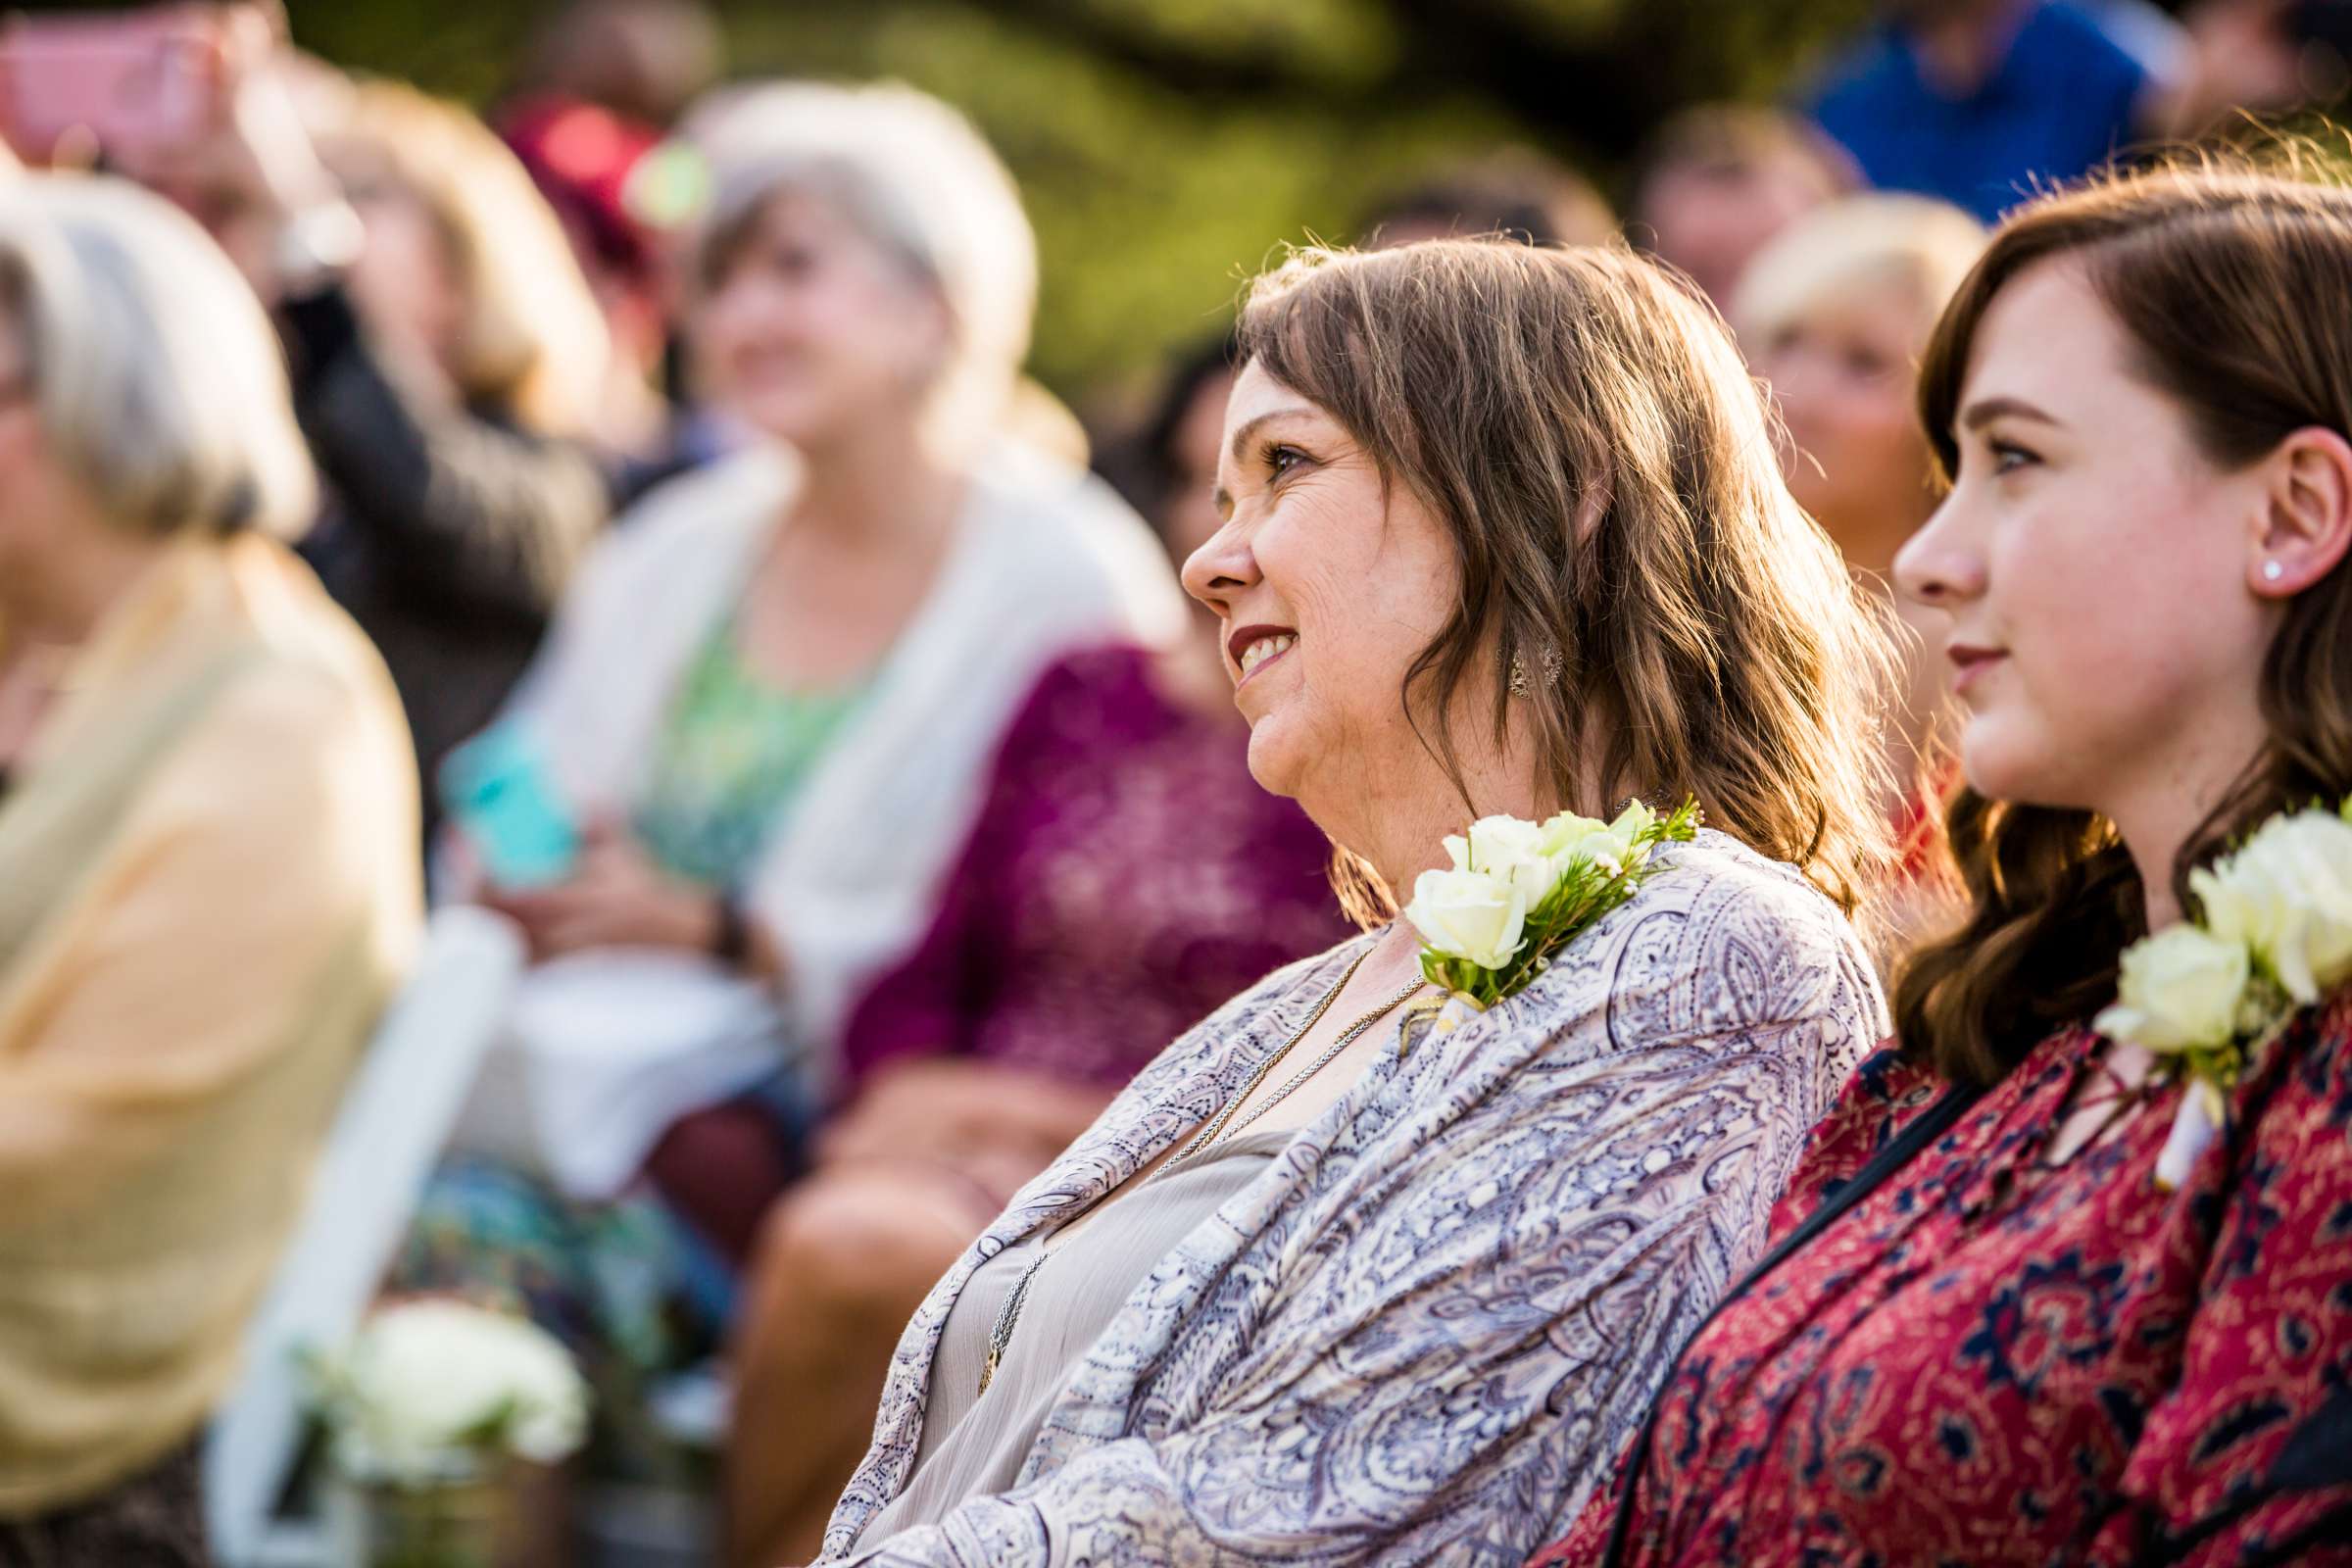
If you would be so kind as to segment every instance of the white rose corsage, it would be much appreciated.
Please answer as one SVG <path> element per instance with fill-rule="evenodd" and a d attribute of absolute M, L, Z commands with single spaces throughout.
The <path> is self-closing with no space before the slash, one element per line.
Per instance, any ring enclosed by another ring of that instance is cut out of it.
<path fill-rule="evenodd" d="M 1452 867 L 1422 872 L 1403 913 L 1422 938 L 1421 972 L 1445 995 L 1436 1028 L 1446 1032 L 1468 1013 L 1482 1011 L 1530 984 L 1569 941 L 1635 895 L 1658 844 L 1691 840 L 1700 819 L 1695 801 L 1688 800 L 1664 817 L 1637 800 L 1609 823 L 1563 810 L 1541 824 L 1501 814 L 1480 818 L 1464 834 L 1444 839 Z"/>
<path fill-rule="evenodd" d="M 2139 1045 L 2158 1057 L 2163 1080 L 2184 1082 L 2184 1096 L 2156 1168 L 2157 1185 L 2168 1192 L 2183 1184 L 2195 1160 L 2228 1123 L 2228 1093 L 2301 1008 L 2311 1006 L 2352 973 L 2352 800 L 2335 813 L 2315 808 L 2272 817 L 2233 853 L 2189 876 L 2199 916 L 2137 941 L 2122 955 L 2117 1003 L 2096 1015 L 2093 1027 L 2112 1040 Z"/>

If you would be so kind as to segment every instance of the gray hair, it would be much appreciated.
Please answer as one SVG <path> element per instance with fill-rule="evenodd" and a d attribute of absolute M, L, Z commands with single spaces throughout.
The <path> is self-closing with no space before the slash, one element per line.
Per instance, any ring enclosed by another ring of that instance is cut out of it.
<path fill-rule="evenodd" d="M 147 531 L 258 529 L 285 539 L 308 525 L 317 505 L 316 476 L 293 414 L 279 343 L 268 318 L 245 279 L 198 224 L 163 199 L 116 178 L 33 173 L 0 186 L 0 301 L 14 319 L 34 403 L 50 444 L 115 520 Z"/>
<path fill-rule="evenodd" d="M 1027 353 L 1037 291 L 1037 246 L 1013 179 L 982 136 L 958 111 L 923 92 L 895 82 L 857 86 L 777 82 L 717 94 L 687 131 L 711 165 L 712 196 L 700 230 L 696 271 L 708 278 L 771 200 L 788 190 L 806 190 L 833 204 L 873 241 L 938 289 L 954 320 L 956 348 L 934 390 L 934 404 L 955 424 L 983 428 L 1000 415 Z"/>

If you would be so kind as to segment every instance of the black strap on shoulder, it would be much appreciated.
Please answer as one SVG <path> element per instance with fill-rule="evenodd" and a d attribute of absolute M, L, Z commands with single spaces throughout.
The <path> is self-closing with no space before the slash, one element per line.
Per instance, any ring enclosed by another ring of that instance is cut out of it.
<path fill-rule="evenodd" d="M 2261 1482 L 2238 1490 L 2227 1504 L 2179 1535 L 2161 1535 L 2133 1556 L 2134 1568 L 2159 1568 L 2186 1561 L 2199 1547 L 2285 1494 L 2340 1491 L 2352 1486 L 2352 1389 L 2340 1389 L 2324 1404 L 2298 1425 Z M 2352 1539 L 2352 1498 L 2346 1499 L 2290 1537 L 2250 1551 L 2240 1559 L 2242 1568 L 2294 1563 L 2320 1544 L 2341 1545 Z"/>
<path fill-rule="evenodd" d="M 1621 1568 L 1641 1482 L 1653 1446 L 1657 1419 L 1682 1355 L 1722 1312 L 1767 1278 L 1778 1267 L 1884 1183 L 1946 1131 L 1983 1096 L 1982 1086 L 1956 1084 L 1878 1152 L 1866 1165 L 1775 1246 L 1720 1299 L 1689 1337 L 1661 1384 L 1621 1470 L 1624 1478 L 1600 1568 Z"/>

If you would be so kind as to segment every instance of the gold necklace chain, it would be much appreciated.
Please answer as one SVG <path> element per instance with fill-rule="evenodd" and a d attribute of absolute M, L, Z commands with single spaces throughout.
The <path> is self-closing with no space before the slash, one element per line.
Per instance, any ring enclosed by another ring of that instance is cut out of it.
<path fill-rule="evenodd" d="M 1336 985 L 1321 999 L 1298 1029 L 1255 1068 L 1240 1090 L 1193 1139 L 1141 1185 L 1154 1183 L 1219 1140 L 1243 1103 L 1325 1014 L 1372 952 L 1369 948 L 1352 960 Z M 1276 1089 L 1272 1095 L 1230 1130 L 1236 1137 L 1332 1061 L 1345 1048 L 1428 983 L 1418 976 L 1409 985 L 1349 1024 L 1317 1057 Z M 985 1394 L 1008 1347 L 1032 1282 L 1051 1254 L 1041 1242 L 1039 1253 L 1010 1289 L 993 1326 L 976 1392 Z"/>
<path fill-rule="evenodd" d="M 1238 1136 L 1324 1067 L 1379 1020 L 1428 984 L 1417 975 L 1406 987 L 1351 1023 L 1312 1061 L 1277 1088 L 1272 1095 L 1226 1132 L 1228 1122 L 1277 1064 L 1287 1057 L 1321 1015 L 1322 1007 L 1277 1052 L 1260 1064 L 1241 1090 L 1209 1124 L 1160 1170 L 1153 1179 L 1218 1141 L 1221 1135 Z M 1348 977 L 1344 976 L 1340 986 L 1343 990 Z"/>

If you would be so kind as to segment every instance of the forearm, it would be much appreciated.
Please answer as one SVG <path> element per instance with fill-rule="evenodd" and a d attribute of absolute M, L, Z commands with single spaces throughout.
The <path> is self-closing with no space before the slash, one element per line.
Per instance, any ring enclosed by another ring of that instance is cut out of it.
<path fill-rule="evenodd" d="M 773 930 L 756 914 L 747 912 L 744 916 L 745 926 L 744 956 L 737 967 L 744 976 L 777 992 L 787 989 L 790 976 L 789 957 Z"/>
<path fill-rule="evenodd" d="M 390 545 L 388 564 L 421 593 L 448 600 L 453 609 L 477 608 L 530 618 L 550 615 L 606 520 L 609 505 L 604 478 L 592 456 L 574 446 L 501 427 L 462 408 L 432 409 L 399 385 L 380 364 L 340 286 L 329 286 L 286 302 L 281 311 L 297 366 L 296 410 L 317 460 L 354 522 Z"/>
<path fill-rule="evenodd" d="M 996 1080 L 987 1086 L 989 1113 L 1001 1119 L 1010 1138 L 1054 1150 L 1064 1149 L 1092 1126 L 1114 1097 L 1116 1090 L 1018 1068 L 983 1066 Z"/>

